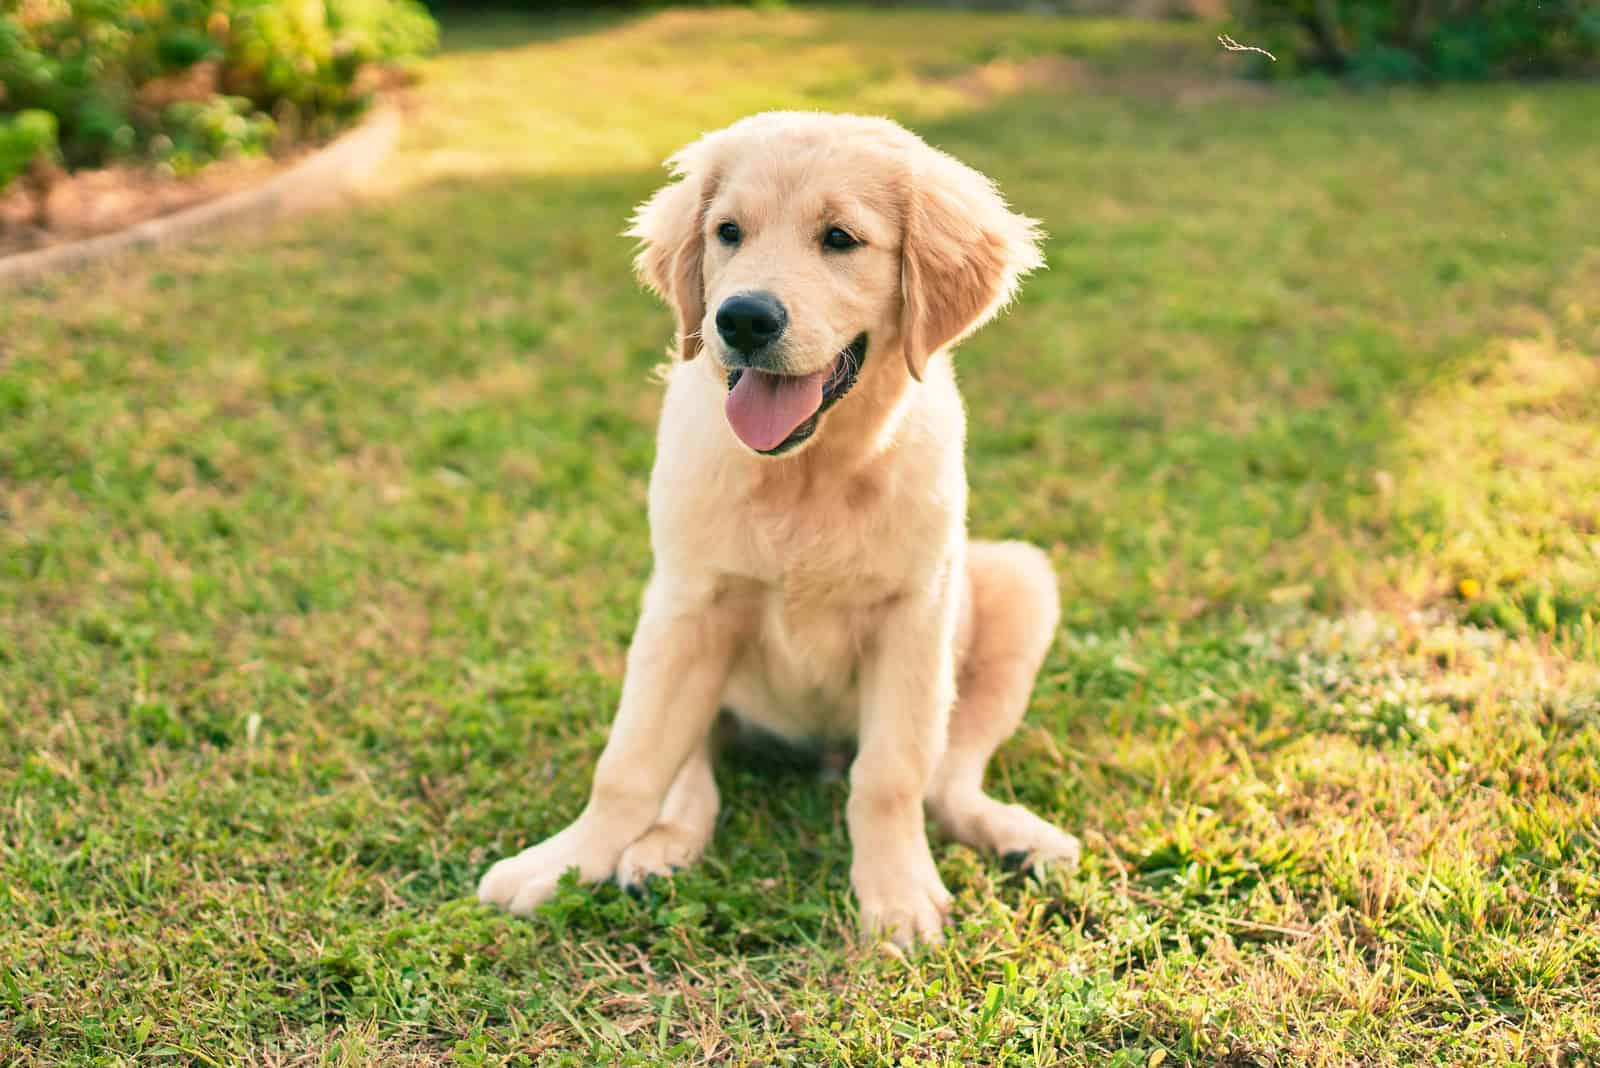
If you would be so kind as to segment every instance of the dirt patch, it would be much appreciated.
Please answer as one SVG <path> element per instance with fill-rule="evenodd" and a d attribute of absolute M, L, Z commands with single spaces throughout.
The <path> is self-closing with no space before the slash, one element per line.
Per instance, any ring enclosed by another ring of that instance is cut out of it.
<path fill-rule="evenodd" d="M 980 103 L 1028 89 L 1065 89 L 1082 85 L 1088 77 L 1087 66 L 1081 61 L 1060 55 L 1036 57 L 1021 61 L 1006 59 L 998 59 L 968 68 L 944 79 L 944 84 L 958 90 L 975 102 Z"/>
<path fill-rule="evenodd" d="M 120 230 L 264 182 L 308 154 L 304 151 L 280 158 L 224 161 L 212 164 L 190 178 L 177 178 L 148 167 L 125 166 L 61 176 L 53 183 L 44 204 L 20 181 L 0 196 L 0 256 L 34 250 Z"/>
<path fill-rule="evenodd" d="M 1144 99 L 1175 102 L 1180 106 L 1201 105 L 1216 101 L 1263 103 L 1276 97 L 1271 88 L 1258 82 L 1248 82 L 1228 74 L 1211 75 L 1202 70 L 1115 72 L 1098 71 L 1082 60 L 1058 54 L 1022 60 L 998 59 L 927 79 L 932 83 L 958 91 L 974 104 L 986 104 L 997 98 L 1027 91 L 1076 91 L 1132 96 Z"/>
<path fill-rule="evenodd" d="M 1174 103 L 1180 107 L 1201 106 L 1217 102 L 1248 104 L 1264 104 L 1280 98 L 1272 87 L 1261 82 L 1248 81 L 1231 75 L 1206 76 L 1199 73 L 1172 72 L 1163 74 L 1140 72 L 1105 76 L 1094 79 L 1093 87 L 1098 91 Z"/>

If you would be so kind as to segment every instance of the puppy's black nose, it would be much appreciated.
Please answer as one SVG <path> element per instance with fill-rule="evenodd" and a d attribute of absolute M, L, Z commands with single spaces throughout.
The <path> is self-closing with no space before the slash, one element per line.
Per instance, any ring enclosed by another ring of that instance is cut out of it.
<path fill-rule="evenodd" d="M 731 349 L 745 356 L 751 356 L 778 339 L 787 325 L 787 314 L 782 304 L 765 291 L 735 295 L 727 299 L 718 309 L 715 320 L 719 335 Z"/>

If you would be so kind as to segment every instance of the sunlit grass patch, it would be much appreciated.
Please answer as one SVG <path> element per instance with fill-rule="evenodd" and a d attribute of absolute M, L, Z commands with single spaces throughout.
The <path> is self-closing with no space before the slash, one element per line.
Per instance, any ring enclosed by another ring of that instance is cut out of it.
<path fill-rule="evenodd" d="M 1561 317 L 1531 316 L 1519 335 L 1497 341 L 1465 373 L 1418 408 L 1405 440 L 1403 458 L 1412 474 L 1394 490 L 1397 510 L 1442 570 L 1438 580 L 1468 604 L 1470 619 L 1516 631 L 1571 632 L 1592 650 L 1600 608 L 1600 369 L 1586 321 L 1596 315 L 1596 270 L 1591 263 L 1557 293 Z"/>

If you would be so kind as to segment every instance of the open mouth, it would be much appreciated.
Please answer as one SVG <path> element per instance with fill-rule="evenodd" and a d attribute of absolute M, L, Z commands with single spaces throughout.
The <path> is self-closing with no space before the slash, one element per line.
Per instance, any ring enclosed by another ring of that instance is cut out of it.
<path fill-rule="evenodd" d="M 742 442 L 755 451 L 767 455 L 779 455 L 801 444 L 815 432 L 821 416 L 853 387 L 863 365 L 867 349 L 868 336 L 862 332 L 838 356 L 830 368 L 807 375 L 783 375 L 750 368 L 735 368 L 728 372 L 729 394 L 724 408 L 731 427 Z"/>

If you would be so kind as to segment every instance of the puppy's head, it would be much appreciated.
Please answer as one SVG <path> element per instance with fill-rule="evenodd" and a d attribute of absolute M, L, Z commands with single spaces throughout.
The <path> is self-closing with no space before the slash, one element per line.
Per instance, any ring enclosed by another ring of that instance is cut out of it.
<path fill-rule="evenodd" d="M 726 417 L 737 438 L 752 451 L 770 456 L 793 451 L 814 438 L 829 410 L 844 402 L 863 374 L 920 379 L 929 359 L 976 330 L 1010 299 L 1021 276 L 1040 263 L 1035 224 L 1009 210 L 989 180 L 887 120 L 844 115 L 776 112 L 755 116 L 690 144 L 668 162 L 677 178 L 640 207 L 629 233 L 645 242 L 637 262 L 640 276 L 677 311 L 679 355 L 690 360 L 706 350 L 727 383 Z"/>

